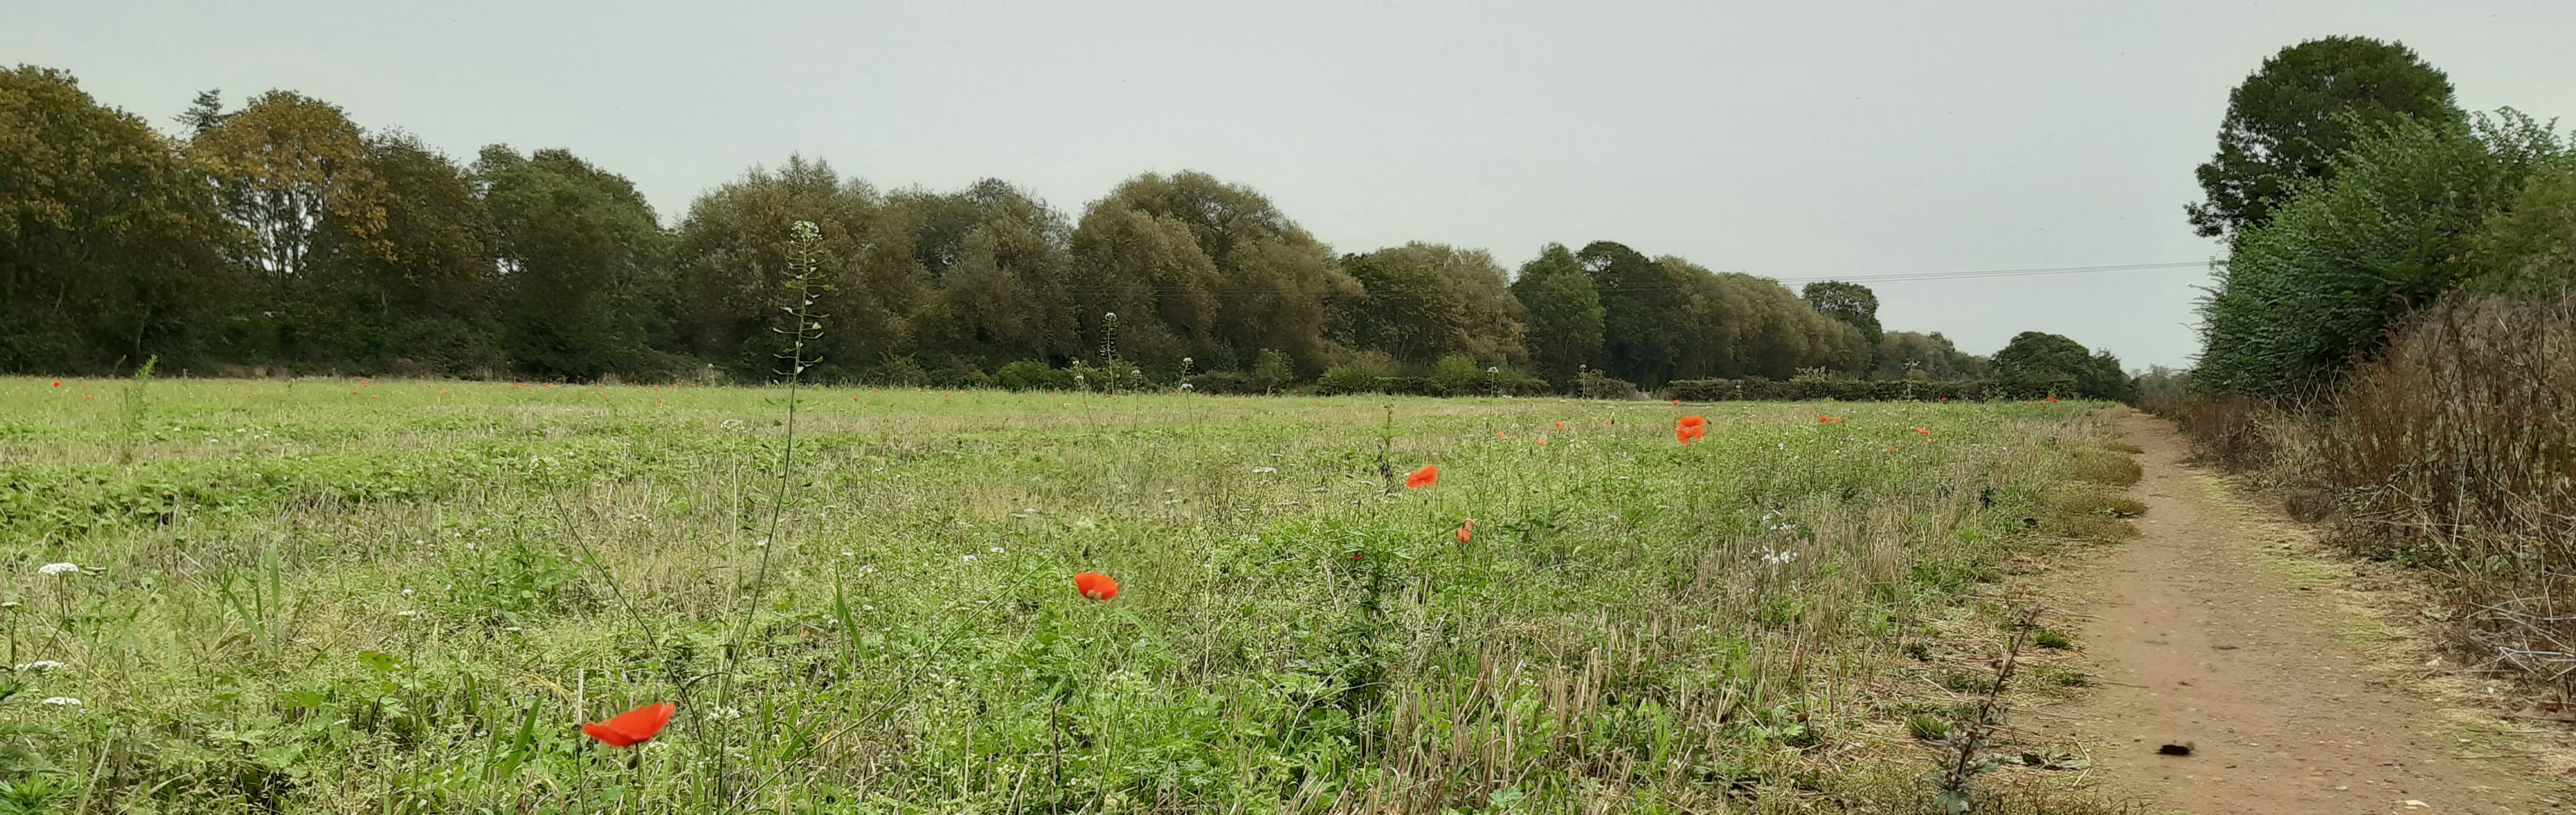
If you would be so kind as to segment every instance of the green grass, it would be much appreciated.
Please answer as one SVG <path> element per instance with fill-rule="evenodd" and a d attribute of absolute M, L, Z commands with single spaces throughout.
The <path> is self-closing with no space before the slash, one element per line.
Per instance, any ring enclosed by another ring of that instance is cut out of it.
<path fill-rule="evenodd" d="M 787 390 L 422 382 L 157 380 L 130 408 L 115 380 L 0 379 L 0 536 L 12 557 L 5 593 L 11 664 L 58 660 L 0 706 L 28 754 L 0 750 L 0 784 L 47 786 L 53 807 L 108 812 L 646 812 L 1283 811 L 1487 809 L 1673 812 L 1784 806 L 1842 784 L 1821 754 L 1882 719 L 1860 697 L 1876 667 L 2028 547 L 2093 417 L 2085 404 L 1622 404 L 1546 399 L 1255 398 L 804 388 L 780 531 L 768 539 Z M 660 738 L 623 752 L 587 740 L 576 724 L 661 699 L 681 712 Z M 1123 590 L 1107 603 L 1075 596 L 1074 571 L 1112 574 Z M 1677 445 L 1670 427 L 1683 412 L 1709 417 L 1707 439 Z M 1437 464 L 1438 484 L 1408 491 L 1385 476 Z M 81 575 L 38 576 L 46 562 L 78 563 Z"/>

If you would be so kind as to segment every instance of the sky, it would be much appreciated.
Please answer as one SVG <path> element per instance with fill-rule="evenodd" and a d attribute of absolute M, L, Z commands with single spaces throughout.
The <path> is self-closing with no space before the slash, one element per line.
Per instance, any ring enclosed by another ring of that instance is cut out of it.
<path fill-rule="evenodd" d="M 1941 331 L 1969 353 L 1992 353 L 2020 331 L 2052 331 L 2118 354 L 2128 366 L 2185 365 L 2197 350 L 2193 304 L 2223 246 L 2192 234 L 2182 207 L 2200 197 L 2191 169 L 2210 155 L 2228 91 L 2278 48 L 2326 35 L 2397 39 L 2449 74 L 2465 109 L 2512 108 L 2576 123 L 2576 2 L 1676 3 L 998 3 L 181 3 L 0 1 L 0 61 L 68 69 L 94 97 L 169 129 L 197 91 L 219 87 L 234 104 L 268 88 L 291 89 L 341 105 L 362 127 L 408 131 L 465 162 L 484 144 L 566 148 L 635 182 L 669 223 L 705 190 L 798 153 L 887 189 L 1007 179 L 1072 214 L 1133 174 L 1197 169 L 1256 189 L 1339 252 L 1361 252 L 1414 240 L 1483 248 L 1514 267 L 1548 244 L 1616 240 L 1645 253 L 1785 280 L 1987 270 L 2163 264 L 2184 266 L 2093 273 L 1873 282 L 1889 330 Z"/>

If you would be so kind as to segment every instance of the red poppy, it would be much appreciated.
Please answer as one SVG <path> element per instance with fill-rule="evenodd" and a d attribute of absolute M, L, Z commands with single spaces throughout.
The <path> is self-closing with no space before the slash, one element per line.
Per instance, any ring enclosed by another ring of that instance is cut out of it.
<path fill-rule="evenodd" d="M 2047 403 L 2056 403 L 2060 400 L 2053 396 L 2048 396 L 2043 401 Z"/>
<path fill-rule="evenodd" d="M 1839 418 L 1828 415 L 1819 415 L 1817 418 L 1818 424 L 1838 422 Z"/>
<path fill-rule="evenodd" d="M 1884 452 L 1892 453 L 1896 449 L 1894 445 L 1891 445 L 1885 448 Z"/>
<path fill-rule="evenodd" d="M 1548 439 L 1543 436 L 1536 439 L 1536 444 L 1540 446 L 1544 446 L 1548 444 Z"/>
<path fill-rule="evenodd" d="M 1565 423 L 1562 420 L 1553 422 L 1556 429 L 1562 429 L 1565 427 Z"/>
<path fill-rule="evenodd" d="M 1682 444 L 1687 444 L 1704 436 L 1705 432 L 1704 426 L 1677 426 L 1675 430 L 1677 441 Z"/>
<path fill-rule="evenodd" d="M 1362 553 L 1355 551 L 1350 556 L 1351 561 L 1358 561 L 1362 559 Z"/>
<path fill-rule="evenodd" d="M 614 747 L 628 747 L 650 739 L 665 727 L 674 714 L 676 708 L 672 702 L 662 702 L 634 708 L 604 721 L 584 724 L 581 731 L 586 735 Z"/>
<path fill-rule="evenodd" d="M 1926 428 L 1917 426 L 1912 431 L 1918 435 L 1930 435 L 1931 431 Z"/>
<path fill-rule="evenodd" d="M 1677 399 L 1671 400 L 1671 404 L 1677 406 L 1681 404 L 1681 400 Z"/>
<path fill-rule="evenodd" d="M 1940 402 L 1946 402 L 1950 401 L 1951 397 L 1944 396 L 1940 398 Z"/>
<path fill-rule="evenodd" d="M 1407 474 L 1405 482 L 1407 488 L 1417 488 L 1431 485 L 1435 483 L 1438 477 L 1438 471 L 1436 467 L 1431 465 L 1425 465 Z"/>
<path fill-rule="evenodd" d="M 1706 421 L 1703 416 L 1695 415 L 1686 415 L 1679 418 L 1678 425 L 1685 427 L 1700 427 L 1706 425 Z"/>
<path fill-rule="evenodd" d="M 1466 519 L 1462 525 L 1455 532 L 1457 540 L 1461 543 L 1465 543 L 1470 542 L 1474 523 L 1473 519 Z"/>
<path fill-rule="evenodd" d="M 63 385 L 61 380 L 55 380 L 51 382 L 51 387 L 55 388 L 59 388 Z"/>
<path fill-rule="evenodd" d="M 371 386 L 371 379 L 362 379 L 361 383 L 363 387 L 364 386 Z"/>
<path fill-rule="evenodd" d="M 1495 434 L 1496 438 L 1503 438 L 1507 437 L 1507 432 L 1497 430 Z"/>
<path fill-rule="evenodd" d="M 1095 572 L 1082 572 L 1074 575 L 1072 579 L 1079 594 L 1089 599 L 1103 601 L 1113 598 L 1119 592 L 1119 586 L 1113 578 Z"/>

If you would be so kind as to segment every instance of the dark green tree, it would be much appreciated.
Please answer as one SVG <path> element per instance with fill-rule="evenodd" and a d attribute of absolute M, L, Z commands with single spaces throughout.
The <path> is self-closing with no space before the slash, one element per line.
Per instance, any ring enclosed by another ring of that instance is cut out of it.
<path fill-rule="evenodd" d="M 2135 399 L 2134 386 L 2115 356 L 2106 351 L 2095 354 L 2076 341 L 2061 335 L 2032 331 L 2020 333 L 1991 358 L 1999 383 L 2016 394 L 2027 396 L 2067 396 L 2124 401 Z"/>
<path fill-rule="evenodd" d="M 296 310 L 271 322 L 273 352 L 295 362 L 326 365 L 349 364 L 363 370 L 461 374 L 508 370 L 490 314 L 501 283 L 492 246 L 493 224 L 472 179 L 455 163 L 409 134 L 391 133 L 368 137 L 363 158 L 368 174 L 383 188 L 381 226 L 362 239 L 345 230 L 324 229 L 317 233 L 306 279 L 298 282 Z"/>
<path fill-rule="evenodd" d="M 742 378 L 764 379 L 776 371 L 774 325 L 786 298 L 787 248 L 776 236 L 789 234 L 796 221 L 811 221 L 820 229 L 817 311 L 828 316 L 831 328 L 814 346 L 822 361 L 809 371 L 818 378 L 853 377 L 916 352 L 914 319 L 935 296 L 928 273 L 918 264 L 905 218 L 890 209 L 884 197 L 860 179 L 843 179 L 826 163 L 792 156 L 776 169 L 756 168 L 695 200 L 677 230 L 673 255 L 674 275 L 683 298 L 680 309 L 681 346 Z"/>
<path fill-rule="evenodd" d="M 1875 350 L 1872 377 L 1880 379 L 1948 380 L 1981 379 L 1985 374 L 1985 361 L 1960 351 L 1941 332 L 1924 333 L 1895 331 L 1884 332 Z"/>
<path fill-rule="evenodd" d="M 212 347 L 240 282 L 228 260 L 240 233 L 215 207 L 208 169 L 184 156 L 136 116 L 99 105 L 65 72 L 29 66 L 0 71 L 0 371 L 106 370 L 120 358 L 135 362 L 155 353 L 179 367 L 223 352 Z"/>
<path fill-rule="evenodd" d="M 1340 269 L 1328 247 L 1287 218 L 1268 199 L 1246 186 L 1226 183 L 1204 173 L 1182 172 L 1168 177 L 1150 173 L 1130 179 L 1088 208 L 1074 238 L 1074 253 L 1087 287 L 1100 288 L 1120 299 L 1150 292 L 1162 334 L 1183 341 L 1181 346 L 1206 349 L 1192 356 L 1210 369 L 1254 359 L 1262 348 L 1277 349 L 1292 356 L 1302 373 L 1315 374 L 1339 349 L 1327 338 L 1331 302 L 1360 294 L 1359 285 Z M 1173 365 L 1179 355 L 1138 345 L 1127 356 L 1155 364 Z M 1084 314 L 1085 338 L 1095 345 L 1101 337 L 1097 314 Z M 1188 236 L 1195 258 L 1164 240 L 1176 234 Z M 1121 323 L 1122 332 L 1148 328 L 1131 319 Z M 1146 265 L 1136 266 L 1116 258 L 1133 253 Z M 1198 277 L 1202 261 L 1209 277 Z"/>
<path fill-rule="evenodd" d="M 2271 394 L 2298 393 L 2326 385 L 2357 356 L 2379 348 L 2393 322 L 2480 272 L 2476 238 L 2491 213 L 2514 202 L 2532 172 L 2567 160 L 2572 145 L 2544 125 L 2507 111 L 2465 123 L 2400 122 L 2363 141 L 2338 164 L 2334 178 L 2298 195 L 2269 222 L 2240 233 L 2218 285 L 2201 305 L 2203 350 L 2194 382 L 2220 391 Z"/>
<path fill-rule="evenodd" d="M 2218 134 L 2218 152 L 2195 172 L 2207 199 L 2187 207 L 2190 221 L 2202 236 L 2230 235 L 2266 222 L 2306 180 L 2331 178 L 2338 156 L 2367 134 L 2409 117 L 2437 127 L 2460 119 L 2448 78 L 2401 44 L 2365 38 L 2337 36 L 2308 41 L 2284 49 L 2268 59 L 2230 94 L 2228 109 Z"/>
<path fill-rule="evenodd" d="M 1518 361 L 1523 355 L 1520 303 L 1512 298 L 1504 271 L 1486 252 L 1418 242 L 1342 258 L 1341 266 L 1360 284 L 1364 293 L 1339 304 L 1353 347 L 1383 351 L 1403 363 L 1427 365 L 1448 354 L 1464 355 L 1489 365 Z"/>
<path fill-rule="evenodd" d="M 1817 312 L 1852 326 L 1860 331 L 1864 341 L 1874 348 L 1884 333 L 1875 314 L 1879 304 L 1874 292 L 1864 285 L 1840 281 L 1822 281 L 1808 284 L 1801 290 L 1801 297 Z"/>
<path fill-rule="evenodd" d="M 1550 243 L 1535 258 L 1521 266 L 1518 277 L 1511 283 L 1511 292 L 1526 313 L 1527 336 L 1525 342 L 1533 361 L 1543 375 L 1559 381 L 1571 380 L 1580 366 L 1597 365 L 1603 343 L 1605 312 L 1600 295 L 1590 275 L 1586 274 L 1580 260 L 1562 244 Z"/>
<path fill-rule="evenodd" d="M 937 293 L 913 320 L 921 347 L 989 368 L 1025 358 L 1065 365 L 1082 355 L 1071 293 L 1067 289 L 1072 269 L 1070 247 L 1072 226 L 1061 212 L 998 179 L 986 179 L 958 193 L 907 191 L 891 195 L 890 207 L 911 232 L 914 258 L 935 282 Z"/>
<path fill-rule="evenodd" d="M 494 224 L 494 250 L 503 287 L 497 315 L 506 351 L 521 373 L 591 380 L 605 374 L 653 376 L 669 373 L 674 364 L 655 349 L 667 336 L 668 315 L 660 306 L 671 301 L 668 235 L 660 228 L 649 205 L 627 179 L 599 168 L 562 149 L 544 149 L 525 156 L 503 145 L 484 147 L 472 171 Z"/>

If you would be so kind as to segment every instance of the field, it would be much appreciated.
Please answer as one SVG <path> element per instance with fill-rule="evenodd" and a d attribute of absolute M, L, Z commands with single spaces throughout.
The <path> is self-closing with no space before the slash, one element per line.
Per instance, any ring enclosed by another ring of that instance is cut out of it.
<path fill-rule="evenodd" d="M 1940 752 L 1906 743 L 1897 680 L 1991 658 L 1942 638 L 1943 626 L 1983 614 L 1978 586 L 2058 534 L 2068 475 L 2097 430 L 2097 404 L 1661 403 L 1523 399 L 1233 397 L 805 388 L 785 389 L 315 380 L 0 380 L 0 520 L 13 693 L 1 702 L 0 802 L 99 812 L 851 812 L 1692 811 L 1845 808 L 1923 794 Z M 582 736 L 578 724 L 665 699 L 680 711 L 660 738 L 621 751 Z M 1110 574 L 1122 588 L 1106 602 L 1076 595 L 1070 574 Z M 1672 430 L 1682 414 L 1707 416 L 1706 438 L 1683 445 Z M 1407 471 L 1436 465 L 1436 484 L 1405 488 Z"/>

